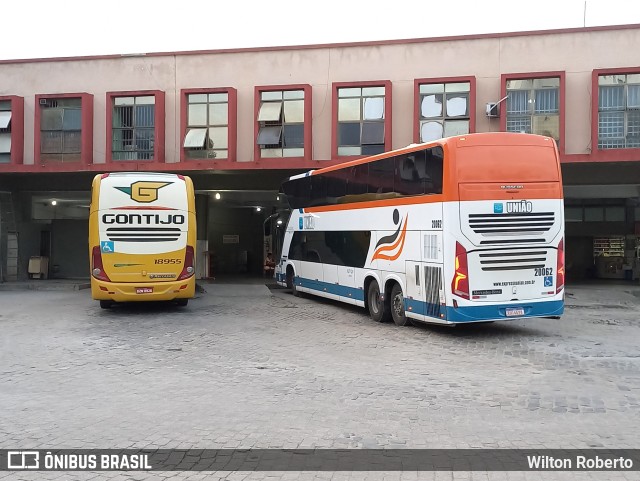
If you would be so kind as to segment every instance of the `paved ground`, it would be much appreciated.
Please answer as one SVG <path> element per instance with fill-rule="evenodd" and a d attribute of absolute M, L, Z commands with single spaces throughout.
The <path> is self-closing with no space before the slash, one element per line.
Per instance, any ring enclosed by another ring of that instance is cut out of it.
<path fill-rule="evenodd" d="M 590 286 L 568 288 L 567 313 L 561 320 L 541 319 L 476 326 L 399 328 L 393 325 L 373 323 L 361 309 L 310 297 L 296 299 L 284 290 L 269 290 L 265 285 L 211 285 L 184 309 L 163 305 L 140 305 L 101 310 L 86 290 L 30 291 L 0 291 L 0 447 L 43 448 L 473 448 L 640 448 L 640 289 Z M 135 473 L 130 479 L 174 477 L 182 479 L 410 479 L 638 479 L 637 473 L 397 473 L 168 473 Z M 0 472 L 0 479 L 79 479 L 126 478 L 125 473 L 42 473 L 16 474 Z"/>

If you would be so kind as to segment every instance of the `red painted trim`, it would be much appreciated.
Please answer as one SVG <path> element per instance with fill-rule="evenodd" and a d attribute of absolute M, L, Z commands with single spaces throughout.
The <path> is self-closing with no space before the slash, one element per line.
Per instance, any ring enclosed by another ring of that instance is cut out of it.
<path fill-rule="evenodd" d="M 599 91 L 598 77 L 602 75 L 636 74 L 640 73 L 640 67 L 630 67 L 628 68 L 618 68 L 596 69 L 592 70 L 592 102 L 591 106 L 592 110 L 591 115 L 591 154 L 589 154 L 589 161 L 598 162 L 613 162 L 633 160 L 640 161 L 640 148 L 610 149 L 598 149 Z"/>
<path fill-rule="evenodd" d="M 130 165 L 138 162 L 155 163 L 164 163 L 165 159 L 165 92 L 158 90 L 142 90 L 138 91 L 118 91 L 106 93 L 106 130 L 105 161 L 108 164 L 115 162 Z M 123 97 L 149 96 L 151 95 L 155 96 L 154 123 L 154 152 L 153 159 L 146 161 L 114 161 L 112 157 L 113 111 L 113 99 Z"/>
<path fill-rule="evenodd" d="M 41 160 L 41 115 L 42 109 L 39 103 L 41 99 L 81 98 L 81 146 L 80 161 L 70 163 L 77 166 L 79 164 L 87 165 L 92 162 L 93 152 L 93 95 L 88 93 L 63 93 L 61 94 L 38 94 L 35 96 L 34 115 L 34 165 L 45 165 L 46 161 Z"/>
<path fill-rule="evenodd" d="M 565 101 L 566 76 L 564 71 L 550 71 L 546 72 L 536 72 L 510 73 L 501 75 L 501 87 L 500 100 L 506 96 L 506 84 L 508 80 L 520 80 L 537 79 L 558 77 L 560 82 L 559 89 L 559 133 L 560 139 L 559 153 L 561 157 L 565 154 L 565 118 L 566 114 Z M 506 131 L 506 100 L 500 104 L 500 131 Z"/>
<path fill-rule="evenodd" d="M 498 39 L 516 37 L 585 33 L 640 29 L 640 24 L 626 24 L 619 25 L 570 28 L 514 32 L 445 36 L 436 37 L 374 41 L 332 43 L 265 47 L 237 48 L 204 50 L 119 54 L 78 56 L 25 59 L 0 60 L 0 64 L 38 63 L 76 61 L 83 60 L 106 60 L 147 57 L 181 56 L 196 55 L 245 53 L 258 52 L 308 50 L 332 48 L 371 47 L 424 43 L 462 41 L 489 39 Z"/>
<path fill-rule="evenodd" d="M 384 151 L 392 150 L 392 84 L 390 80 L 379 80 L 375 81 L 347 82 L 332 82 L 332 108 L 331 151 L 333 159 L 340 159 L 342 162 L 367 157 L 366 155 L 354 156 L 338 156 L 338 133 L 337 129 L 338 125 L 338 88 L 365 87 L 379 87 L 381 86 L 385 88 L 385 123 Z"/>
<path fill-rule="evenodd" d="M 419 129 L 420 121 L 420 86 L 426 84 L 470 82 L 469 99 L 469 125 L 470 133 L 475 133 L 476 125 L 476 80 L 475 76 L 461 76 L 459 77 L 448 77 L 426 78 L 414 79 L 414 105 L 413 128 L 413 143 L 420 143 L 420 133 Z"/>
<path fill-rule="evenodd" d="M 180 95 L 180 138 L 178 139 L 180 155 L 180 163 L 192 161 L 187 158 L 183 145 L 187 130 L 187 116 L 188 108 L 187 95 L 194 94 L 227 93 L 228 97 L 228 161 L 237 161 L 237 90 L 232 87 L 226 87 L 222 88 L 198 88 L 182 89 Z"/>
<path fill-rule="evenodd" d="M 229 171 L 252 170 L 289 170 L 293 169 L 310 170 L 322 169 L 344 163 L 344 159 L 324 160 L 310 160 L 298 162 L 293 166 L 285 157 L 254 162 L 214 161 L 188 161 L 176 163 L 134 162 L 113 162 L 109 164 L 52 164 L 43 166 L 28 164 L 0 164 L 0 173 L 36 173 L 93 172 L 99 173 L 106 172 L 132 171 L 167 172 L 179 172 L 222 170 Z M 639 162 L 640 158 L 604 159 L 596 160 L 589 154 L 567 154 L 560 156 L 561 163 L 618 162 Z"/>
<path fill-rule="evenodd" d="M 11 143 L 10 160 L 9 164 L 0 164 L 5 169 L 11 166 L 17 166 L 24 163 L 24 98 L 19 96 L 11 95 L 0 96 L 0 101 L 10 101 L 11 115 Z"/>
<path fill-rule="evenodd" d="M 258 115 L 260 107 L 260 96 L 261 92 L 276 91 L 304 90 L 304 157 L 285 157 L 290 162 L 310 161 L 312 148 L 312 87 L 308 84 L 288 84 L 286 85 L 278 85 L 256 86 L 254 90 L 254 125 L 253 156 L 254 160 L 272 161 L 275 158 L 261 158 L 260 149 L 257 143 L 259 128 Z"/>

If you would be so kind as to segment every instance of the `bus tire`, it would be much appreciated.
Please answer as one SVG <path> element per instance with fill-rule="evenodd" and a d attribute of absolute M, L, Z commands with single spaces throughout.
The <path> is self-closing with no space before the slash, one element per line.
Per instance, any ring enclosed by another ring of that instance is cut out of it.
<path fill-rule="evenodd" d="M 109 300 L 100 300 L 100 307 L 103 309 L 109 309 L 112 307 L 113 303 L 113 301 Z"/>
<path fill-rule="evenodd" d="M 292 267 L 288 267 L 286 273 L 286 284 L 288 288 L 290 288 L 294 297 L 299 297 L 300 293 L 297 289 L 295 283 L 294 272 Z"/>
<path fill-rule="evenodd" d="M 394 283 L 391 293 L 389 301 L 392 319 L 397 326 L 407 326 L 411 324 L 405 313 L 404 298 L 402 290 L 398 283 Z"/>
<path fill-rule="evenodd" d="M 188 304 L 189 299 L 187 298 L 181 298 L 175 300 L 176 304 L 181 307 L 187 306 Z"/>
<path fill-rule="evenodd" d="M 388 322 L 391 317 L 389 299 L 381 300 L 381 298 L 379 286 L 376 280 L 372 280 L 368 287 L 367 294 L 367 304 L 371 318 L 376 322 Z"/>

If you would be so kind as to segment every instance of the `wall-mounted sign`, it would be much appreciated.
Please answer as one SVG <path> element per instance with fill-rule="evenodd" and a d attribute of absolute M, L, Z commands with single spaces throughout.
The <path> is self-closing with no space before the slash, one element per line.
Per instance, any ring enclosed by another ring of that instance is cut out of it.
<path fill-rule="evenodd" d="M 239 242 L 239 235 L 223 235 L 223 244 L 238 244 Z"/>

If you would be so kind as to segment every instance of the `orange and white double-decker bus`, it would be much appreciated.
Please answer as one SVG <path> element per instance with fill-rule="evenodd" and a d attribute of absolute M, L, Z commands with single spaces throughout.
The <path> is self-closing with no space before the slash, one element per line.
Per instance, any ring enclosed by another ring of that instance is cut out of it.
<path fill-rule="evenodd" d="M 282 252 L 276 266 L 276 282 L 292 289 L 294 293 L 305 292 L 338 300 L 367 308 L 375 321 L 393 320 L 398 326 L 413 321 L 451 324 L 535 317 L 555 317 L 562 314 L 564 306 L 564 230 L 563 192 L 558 151 L 553 138 L 518 133 L 480 133 L 448 138 L 409 147 L 294 176 L 283 183 L 283 190 L 292 209 L 284 236 Z"/>

